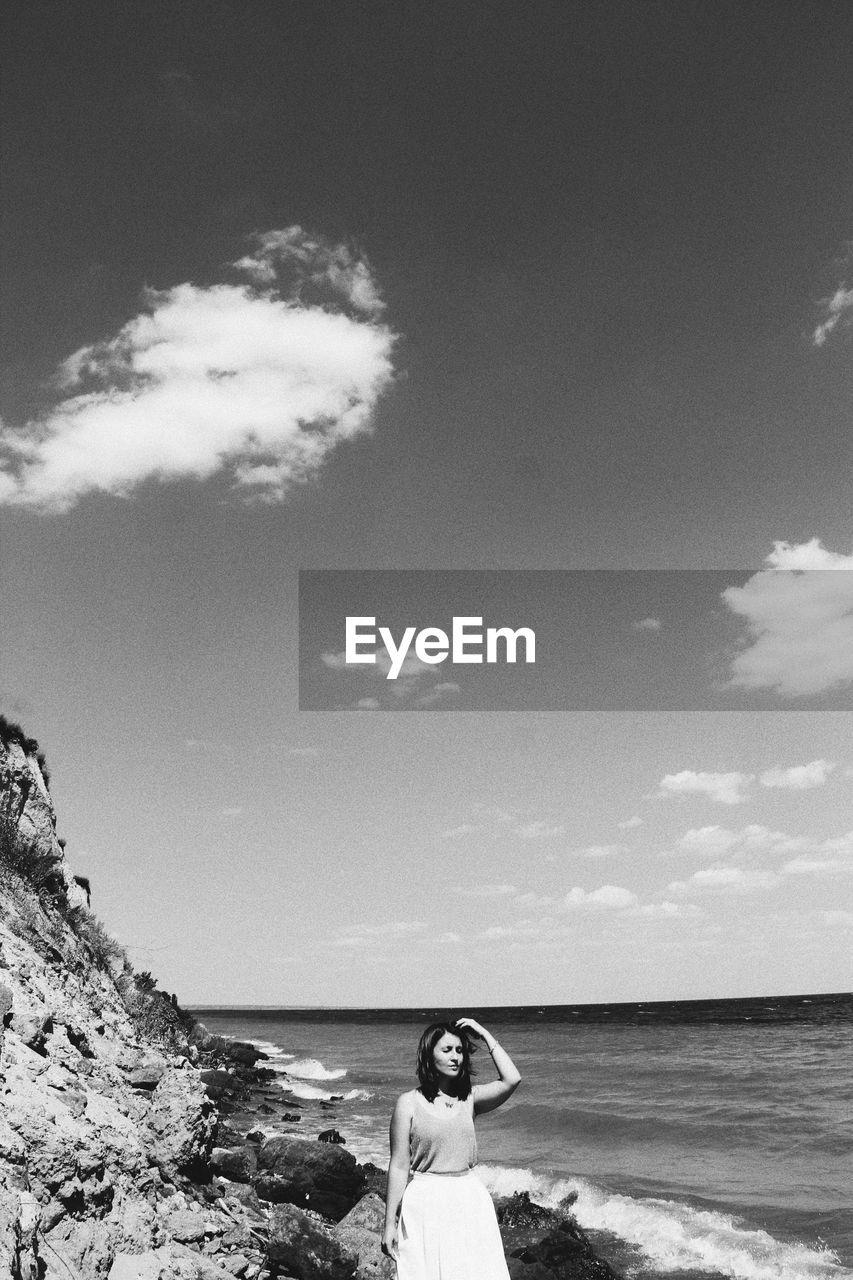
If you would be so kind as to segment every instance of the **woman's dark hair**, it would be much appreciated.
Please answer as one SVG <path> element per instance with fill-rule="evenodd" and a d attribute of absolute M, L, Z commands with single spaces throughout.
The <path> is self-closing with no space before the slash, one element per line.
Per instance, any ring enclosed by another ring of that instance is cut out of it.
<path fill-rule="evenodd" d="M 471 1059 L 476 1047 L 469 1038 L 464 1028 L 455 1026 L 451 1021 L 433 1023 L 427 1027 L 421 1037 L 417 1050 L 416 1067 L 421 1092 L 428 1101 L 433 1101 L 439 1090 L 439 1074 L 435 1066 L 433 1054 L 436 1045 L 444 1035 L 449 1033 L 458 1039 L 462 1046 L 462 1067 L 457 1078 L 458 1082 L 458 1096 L 464 1100 L 471 1094 L 473 1069 Z"/>

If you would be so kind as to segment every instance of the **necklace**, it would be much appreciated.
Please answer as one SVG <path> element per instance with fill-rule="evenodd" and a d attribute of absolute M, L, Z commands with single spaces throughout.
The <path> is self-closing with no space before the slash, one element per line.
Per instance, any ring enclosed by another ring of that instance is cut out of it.
<path fill-rule="evenodd" d="M 454 1107 L 457 1099 L 448 1096 L 439 1091 L 436 1100 L 440 1099 L 446 1108 L 450 1109 Z"/>

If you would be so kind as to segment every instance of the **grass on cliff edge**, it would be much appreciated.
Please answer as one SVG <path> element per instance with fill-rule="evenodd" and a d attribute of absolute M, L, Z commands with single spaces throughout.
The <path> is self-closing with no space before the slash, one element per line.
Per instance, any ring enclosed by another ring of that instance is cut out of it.
<path fill-rule="evenodd" d="M 39 851 L 32 843 L 22 840 L 8 813 L 0 816 L 0 912 L 7 917 L 9 927 L 36 950 L 47 964 L 62 965 L 84 978 L 86 964 L 105 975 L 117 991 L 138 1037 L 169 1051 L 183 1050 L 197 1021 L 179 1006 L 175 997 L 159 989 L 149 973 L 136 974 L 124 948 L 86 906 L 69 906 L 57 858 Z M 70 935 L 76 940 L 78 957 L 69 949 Z"/>

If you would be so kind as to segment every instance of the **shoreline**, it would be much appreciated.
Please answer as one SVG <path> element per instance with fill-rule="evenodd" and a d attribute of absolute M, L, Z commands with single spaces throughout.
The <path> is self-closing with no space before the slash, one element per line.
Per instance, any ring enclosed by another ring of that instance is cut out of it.
<path fill-rule="evenodd" d="M 558 1172 L 534 1161 L 520 1166 L 517 1160 L 488 1157 L 480 1173 L 495 1198 L 525 1190 L 533 1202 L 553 1208 L 568 1194 L 581 1194 L 575 1215 L 600 1256 L 617 1269 L 650 1280 L 677 1272 L 679 1277 L 758 1276 L 780 1280 L 820 1277 L 836 1280 L 853 1275 L 853 1270 L 823 1240 L 818 1218 L 830 1219 L 835 1211 L 774 1211 L 772 1217 L 708 1195 L 688 1194 L 664 1182 L 636 1186 L 604 1180 Z M 346 1024 L 336 1029 L 331 1018 L 315 1050 L 310 1035 L 297 1032 L 292 1040 L 281 1033 L 259 1043 L 279 1054 L 278 1069 L 264 1086 L 271 1094 L 265 1100 L 275 1111 L 256 1118 L 268 1133 L 279 1127 L 314 1135 L 322 1126 L 335 1125 L 348 1138 L 348 1117 L 362 1121 L 355 1149 L 361 1159 L 380 1148 L 365 1135 L 363 1109 L 341 1097 L 324 1101 L 296 1099 L 281 1088 L 288 1066 L 282 1045 L 292 1049 L 301 1073 L 293 1085 L 321 1086 L 323 1091 L 346 1093 L 352 1083 L 380 1087 L 375 1076 L 362 1070 L 343 1078 L 343 1065 L 350 1061 L 350 1051 L 337 1052 L 332 1046 L 337 1034 L 346 1039 Z M 278 1110 L 302 1111 L 301 1125 L 279 1125 Z M 246 1103 L 247 1115 L 239 1127 L 246 1132 L 253 1103 Z M 696 1258 L 675 1267 L 675 1256 Z M 258 1034 L 259 1026 L 249 1032 L 250 1019 L 241 1035 Z M 301 1075 L 307 1065 L 313 1069 L 310 1080 Z M 327 1074 L 323 1062 L 340 1069 Z M 372 1123 L 375 1131 L 376 1103 L 372 1104 Z M 839 1230 L 849 1234 L 839 1218 Z"/>
<path fill-rule="evenodd" d="M 253 1189 L 271 1223 L 271 1256 L 276 1251 L 276 1232 L 283 1233 L 282 1221 L 293 1223 L 294 1214 L 320 1206 L 325 1222 L 313 1218 L 312 1230 L 333 1241 L 337 1235 L 357 1245 L 358 1261 L 357 1277 L 394 1276 L 393 1266 L 378 1251 L 384 1200 L 385 1170 L 370 1161 L 358 1161 L 346 1148 L 346 1138 L 335 1125 L 344 1122 L 336 1108 L 345 1098 L 304 1098 L 297 1105 L 283 1096 L 281 1073 L 261 1065 L 270 1059 L 256 1042 L 214 1037 L 216 1044 L 201 1047 L 209 1064 L 200 1074 L 218 1110 L 217 1143 L 209 1156 L 214 1178 L 226 1197 L 236 1193 L 250 1202 Z M 526 1191 L 494 1198 L 512 1280 L 553 1276 L 555 1280 L 620 1280 L 620 1276 L 592 1244 L 571 1213 L 571 1197 L 558 1207 L 539 1206 Z M 297 1236 L 305 1223 L 296 1218 Z M 303 1130 L 320 1128 L 312 1138 Z M 337 1212 L 344 1205 L 349 1205 L 342 1219 Z M 303 1275 L 297 1263 L 295 1277 Z"/>
<path fill-rule="evenodd" d="M 480 1166 L 480 1173 L 499 1209 L 513 1198 L 523 1197 L 533 1213 L 552 1214 L 554 1222 L 571 1214 L 600 1262 L 622 1275 L 629 1274 L 650 1280 L 675 1274 L 682 1280 L 720 1280 L 720 1275 L 749 1275 L 797 1279 L 819 1275 L 841 1279 L 853 1275 L 835 1255 L 815 1253 L 817 1246 L 804 1244 L 802 1232 L 776 1229 L 770 1234 L 755 1225 L 750 1226 L 720 1203 L 699 1196 L 677 1201 L 648 1192 L 644 1195 L 607 1193 L 607 1203 L 595 1205 L 583 1192 L 576 1212 L 572 1205 L 578 1195 L 577 1180 L 513 1165 L 488 1164 Z M 348 1103 L 343 1095 L 329 1099 L 313 1098 L 296 1100 L 282 1087 L 287 1064 L 274 1071 L 267 1070 L 259 1058 L 258 1078 L 247 1096 L 227 1117 L 227 1122 L 245 1144 L 247 1136 L 271 1138 L 276 1133 L 300 1134 L 310 1142 L 325 1128 L 335 1128 L 346 1143 Z M 719 1265 L 657 1266 L 637 1246 L 619 1232 L 620 1221 L 613 1222 L 613 1208 L 642 1233 L 677 1227 L 687 1233 L 711 1217 L 721 1232 L 728 1221 L 733 1225 L 729 1249 L 754 1252 L 754 1258 L 740 1261 L 745 1270 L 724 1270 Z M 385 1172 L 368 1160 L 364 1165 L 374 1180 L 372 1189 L 381 1191 Z M 337 1081 L 319 1076 L 311 1081 L 333 1092 Z M 597 1211 L 602 1225 L 595 1228 L 581 1212 Z M 680 1227 L 671 1212 L 680 1205 L 685 1215 Z M 666 1223 L 660 1218 L 659 1205 L 671 1214 Z"/>

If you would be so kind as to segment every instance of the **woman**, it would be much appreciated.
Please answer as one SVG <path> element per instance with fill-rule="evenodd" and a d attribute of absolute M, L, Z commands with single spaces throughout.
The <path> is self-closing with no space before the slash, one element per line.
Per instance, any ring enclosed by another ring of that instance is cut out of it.
<path fill-rule="evenodd" d="M 510 1097 L 520 1083 L 520 1073 L 492 1035 L 473 1019 L 461 1018 L 455 1023 L 433 1023 L 421 1037 L 417 1058 L 419 1088 L 400 1095 L 393 1111 L 390 1135 L 391 1150 L 387 1181 L 382 1252 L 396 1261 L 398 1280 L 509 1280 L 494 1208 L 488 1192 L 472 1170 L 477 1160 L 474 1116 L 497 1108 Z M 471 1036 L 484 1040 L 500 1078 L 488 1084 L 471 1086 Z"/>

